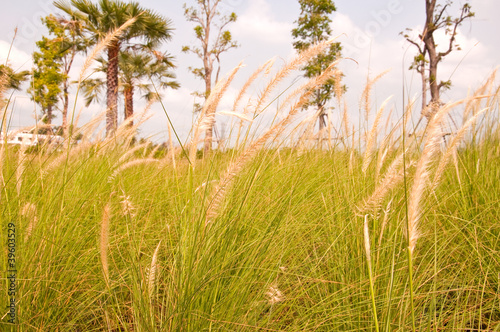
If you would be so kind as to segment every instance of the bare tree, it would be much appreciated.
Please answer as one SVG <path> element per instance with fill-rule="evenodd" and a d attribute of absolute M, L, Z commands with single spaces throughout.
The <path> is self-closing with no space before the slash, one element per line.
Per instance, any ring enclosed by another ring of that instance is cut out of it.
<path fill-rule="evenodd" d="M 421 75 L 422 81 L 422 114 L 429 119 L 433 116 L 440 102 L 440 89 L 451 87 L 451 81 L 440 81 L 438 84 L 438 64 L 449 54 L 454 50 L 460 50 L 459 46 L 456 42 L 457 29 L 465 19 L 475 16 L 468 2 L 462 5 L 459 17 L 453 18 L 447 14 L 447 9 L 452 5 L 452 1 L 447 1 L 445 5 L 437 4 L 437 0 L 425 0 L 426 8 L 426 20 L 423 32 L 419 34 L 417 40 L 413 39 L 408 32 L 403 34 L 407 41 L 413 45 L 418 49 L 418 53 L 415 57 L 410 69 L 414 69 Z M 445 33 L 449 38 L 446 49 L 442 51 L 437 51 L 437 45 L 434 38 L 434 33 L 441 29 L 445 29 Z M 427 107 L 427 86 L 430 88 L 431 97 L 429 107 Z M 411 31 L 411 28 L 406 31 Z"/>
<path fill-rule="evenodd" d="M 205 89 L 204 93 L 200 95 L 206 100 L 210 94 L 213 84 L 218 82 L 220 71 L 220 57 L 222 53 L 226 52 L 232 48 L 238 47 L 238 45 L 232 38 L 230 31 L 226 29 L 227 25 L 236 21 L 237 17 L 234 12 L 226 16 L 222 14 L 216 9 L 222 0 L 197 0 L 197 7 L 188 7 L 184 3 L 185 15 L 187 20 L 196 24 L 194 30 L 201 47 L 189 46 L 183 46 L 183 52 L 190 52 L 196 54 L 203 62 L 203 67 L 199 68 L 189 68 L 194 75 L 204 80 L 205 84 Z M 212 149 L 213 126 L 215 123 L 205 130 L 204 151 L 207 152 Z M 215 61 L 217 64 L 217 70 L 215 76 L 215 81 L 213 81 L 214 65 Z M 207 114 L 208 117 L 214 114 Z"/>

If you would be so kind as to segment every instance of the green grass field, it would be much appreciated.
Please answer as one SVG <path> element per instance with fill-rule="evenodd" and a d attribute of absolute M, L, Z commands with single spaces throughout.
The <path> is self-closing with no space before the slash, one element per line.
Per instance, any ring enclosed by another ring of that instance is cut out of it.
<path fill-rule="evenodd" d="M 266 132 L 246 135 L 237 148 L 196 156 L 196 143 L 186 150 L 174 149 L 161 156 L 150 148 L 130 144 L 131 133 L 124 130 L 103 141 L 68 144 L 57 150 L 46 147 L 34 151 L 2 144 L 0 157 L 2 181 L 1 200 L 1 292 L 0 330 L 5 331 L 277 331 L 500 331 L 500 139 L 497 90 L 486 98 L 470 99 L 455 107 L 463 112 L 463 120 L 476 119 L 446 136 L 439 130 L 447 120 L 447 105 L 442 108 L 425 128 L 410 136 L 410 124 L 386 129 L 386 137 L 375 126 L 345 134 L 346 140 L 329 147 L 304 146 L 304 140 L 284 140 L 287 116 Z M 16 323 L 9 324 L 8 236 L 15 227 Z"/>

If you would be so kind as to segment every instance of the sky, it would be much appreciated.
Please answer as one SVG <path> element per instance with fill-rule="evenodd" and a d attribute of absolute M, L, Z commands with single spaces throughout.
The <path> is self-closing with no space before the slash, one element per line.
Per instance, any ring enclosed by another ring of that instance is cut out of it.
<path fill-rule="evenodd" d="M 404 98 L 420 96 L 420 79 L 415 72 L 408 70 L 416 50 L 398 33 L 408 28 L 421 32 L 425 17 L 425 2 L 421 0 L 336 0 L 337 11 L 332 15 L 332 31 L 343 48 L 342 54 L 344 58 L 339 65 L 344 75 L 343 81 L 347 88 L 346 101 L 351 121 L 355 123 L 359 113 L 359 101 L 368 76 L 372 78 L 385 71 L 390 70 L 374 87 L 372 97 L 374 109 L 392 94 L 391 105 L 396 112 L 401 112 Z M 236 12 L 238 19 L 228 27 L 240 47 L 222 55 L 222 74 L 226 73 L 243 61 L 245 65 L 241 70 L 220 104 L 220 110 L 229 110 L 232 101 L 244 82 L 259 65 L 274 57 L 278 67 L 294 56 L 291 32 L 300 13 L 298 0 L 223 0 L 220 9 L 222 13 Z M 452 89 L 441 94 L 443 101 L 456 100 L 465 97 L 469 89 L 477 88 L 499 64 L 500 44 L 500 21 L 496 18 L 500 12 L 500 2 L 493 0 L 470 0 L 475 17 L 464 22 L 456 39 L 462 50 L 451 53 L 439 66 L 438 80 L 452 80 Z M 174 28 L 173 38 L 162 46 L 162 50 L 168 52 L 175 57 L 177 80 L 182 87 L 177 90 L 168 90 L 163 93 L 163 104 L 182 140 L 186 140 L 194 118 L 193 109 L 194 99 L 193 92 L 203 90 L 205 84 L 189 72 L 188 67 L 201 65 L 201 60 L 194 55 L 180 52 L 183 46 L 196 44 L 192 23 L 186 21 L 182 4 L 195 5 L 195 0 L 178 1 L 168 0 L 137 0 L 144 7 L 153 10 L 171 20 Z M 52 13 L 59 13 L 50 0 L 20 0 L 4 2 L 0 16 L 0 63 L 5 63 L 16 27 L 17 33 L 7 62 L 16 69 L 30 69 L 32 65 L 31 55 L 36 49 L 35 43 L 45 32 L 39 18 Z M 36 108 L 25 91 L 14 93 L 14 99 L 11 129 L 33 125 Z M 141 135 L 162 142 L 167 136 L 167 119 L 161 106 L 156 103 L 151 110 L 152 117 L 140 129 Z M 105 104 L 95 104 L 86 109 L 81 98 L 76 101 L 76 111 L 81 110 L 81 121 L 86 121 L 105 109 Z M 84 60 L 82 56 L 75 64 L 72 73 L 74 77 L 78 76 Z M 456 16 L 463 1 L 456 1 L 448 13 Z M 437 35 L 438 48 L 446 46 L 446 35 Z M 142 109 L 145 103 L 140 99 L 135 106 L 136 110 Z M 228 118 L 218 118 L 218 124 L 228 122 Z M 300 77 L 301 73 L 296 71 L 291 78 Z M 260 91 L 258 87 L 253 92 L 256 96 Z M 59 115 L 54 122 L 58 124 L 61 120 Z M 74 104 L 74 94 L 72 94 L 70 104 Z"/>

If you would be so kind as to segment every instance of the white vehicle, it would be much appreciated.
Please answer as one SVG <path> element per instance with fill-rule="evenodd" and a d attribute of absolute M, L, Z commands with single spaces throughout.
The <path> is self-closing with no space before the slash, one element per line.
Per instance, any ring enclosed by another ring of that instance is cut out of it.
<path fill-rule="evenodd" d="M 33 128 L 29 130 L 15 131 L 10 131 L 7 135 L 7 144 L 31 146 L 35 146 L 47 143 L 52 143 L 59 144 L 63 143 L 64 139 L 63 136 L 55 135 L 34 134 L 36 128 Z M 1 133 L 0 138 L 0 144 L 5 144 L 5 138 L 3 133 Z"/>

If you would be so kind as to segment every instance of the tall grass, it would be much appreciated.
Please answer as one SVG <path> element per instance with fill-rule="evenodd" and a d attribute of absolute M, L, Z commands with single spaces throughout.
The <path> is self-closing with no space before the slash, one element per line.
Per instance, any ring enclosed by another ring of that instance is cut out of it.
<path fill-rule="evenodd" d="M 285 89 L 278 84 L 312 54 L 328 44 L 301 55 L 270 76 L 262 93 L 245 101 L 251 83 L 271 70 L 272 62 L 258 69 L 244 86 L 231 114 L 253 115 L 255 121 L 235 122 L 237 149 L 230 146 L 197 159 L 198 137 L 208 120 L 201 118 L 190 139 L 189 156 L 172 148 L 162 157 L 155 157 L 148 145 L 132 145 L 134 130 L 125 124 L 111 138 L 87 140 L 77 145 L 65 144 L 60 151 L 45 146 L 35 151 L 2 145 L 1 225 L 5 235 L 8 222 L 17 223 L 18 322 L 14 327 L 0 311 L 1 330 L 39 331 L 376 331 L 489 331 L 500 330 L 500 208 L 500 143 L 498 92 L 492 79 L 487 87 L 460 103 L 445 105 L 423 132 L 418 128 L 404 128 L 402 120 L 392 128 L 380 128 L 385 113 L 379 107 L 373 126 L 352 130 L 345 109 L 340 131 L 348 136 L 321 149 L 299 144 L 293 137 L 304 137 L 309 125 L 294 118 L 311 93 L 330 76 L 339 74 L 335 67 L 285 96 L 269 129 L 253 125 L 270 111 L 267 105 Z M 454 129 L 452 139 L 443 136 L 444 116 L 452 108 L 465 114 L 463 127 Z M 7 270 L 5 249 L 0 257 L 1 270 Z M 214 95 L 208 108 L 216 109 L 220 95 Z M 95 128 L 95 122 L 82 129 L 89 137 Z M 0 293 L 6 294 L 7 279 L 3 273 Z M 406 138 L 402 146 L 403 132 L 419 133 Z M 414 110 L 410 105 L 403 116 L 410 117 Z M 222 93 L 227 87 L 222 85 L 213 93 Z M 409 186 L 406 196 L 403 184 L 405 177 Z M 367 106 L 366 124 L 372 117 Z M 229 84 L 236 70 L 222 84 Z"/>

